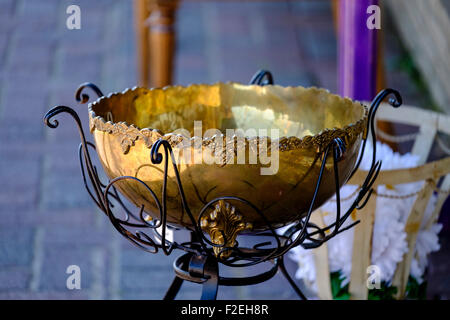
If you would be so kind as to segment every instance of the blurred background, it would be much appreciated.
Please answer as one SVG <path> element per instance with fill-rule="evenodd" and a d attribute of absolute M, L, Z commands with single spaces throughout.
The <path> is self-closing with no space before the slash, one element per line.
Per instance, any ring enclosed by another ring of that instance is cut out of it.
<path fill-rule="evenodd" d="M 174 256 L 166 257 L 162 254 L 151 255 L 141 251 L 125 240 L 114 230 L 107 218 L 94 207 L 83 186 L 77 155 L 79 136 L 71 119 L 63 115 L 59 116 L 60 126 L 56 131 L 43 126 L 42 118 L 46 111 L 55 105 L 67 105 L 77 109 L 86 130 L 88 117 L 86 106 L 77 106 L 73 94 L 80 83 L 94 82 L 105 93 L 119 91 L 142 82 L 142 56 L 136 48 L 140 48 L 139 24 L 133 12 L 133 1 L 121 0 L 0 0 L 0 299 L 161 299 L 173 278 L 172 263 Z M 258 69 L 271 70 L 276 84 L 324 87 L 338 94 L 338 48 L 332 0 L 276 1 L 201 1 L 183 0 L 178 3 L 174 18 L 174 46 L 172 63 L 174 84 L 209 83 L 220 81 L 233 81 L 247 83 Z M 449 113 L 448 105 L 442 106 L 433 94 L 398 27 L 395 12 L 387 9 L 382 11 L 384 85 L 400 91 L 406 104 Z M 440 234 L 441 250 L 431 255 L 428 276 L 428 298 L 450 298 L 450 277 L 447 270 L 450 259 L 449 212 L 447 203 L 440 217 L 445 226 Z M 218 299 L 290 299 L 296 297 L 283 277 L 277 276 L 266 283 L 244 288 L 220 287 Z M 74 264 L 80 266 L 82 275 L 81 290 L 67 290 L 66 285 L 66 267 Z M 66 7 L 76 3 L 81 9 L 81 29 L 68 30 Z M 178 298 L 200 298 L 200 287 L 191 284 L 185 284 Z M 286 258 L 291 275 L 295 273 L 296 265 Z M 244 270 L 229 270 L 234 276 L 243 276 Z M 448 9 L 450 1 L 441 0 Z M 439 157 L 441 151 L 435 150 L 435 157 Z"/>

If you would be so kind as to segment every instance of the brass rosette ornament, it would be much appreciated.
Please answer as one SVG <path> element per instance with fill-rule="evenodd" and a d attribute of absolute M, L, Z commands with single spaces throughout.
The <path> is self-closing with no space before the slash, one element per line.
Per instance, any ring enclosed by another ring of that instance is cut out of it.
<path fill-rule="evenodd" d="M 401 97 L 395 90 L 386 89 L 377 96 L 369 109 L 362 104 L 318 88 L 273 86 L 272 75 L 265 70 L 254 75 L 250 85 L 234 83 L 199 84 L 148 89 L 135 88 L 104 96 L 96 86 L 89 83 L 81 85 L 75 96 L 79 102 L 86 103 L 90 98 L 82 92 L 88 87 L 95 91 L 100 98 L 88 104 L 90 131 L 94 139 L 94 144 L 87 142 L 78 116 L 73 109 L 59 105 L 47 113 L 44 120 L 47 125 L 54 128 L 59 124 L 51 118 L 62 112 L 69 112 L 77 122 L 82 142 L 79 149 L 83 178 L 89 193 L 97 205 L 110 219 L 115 228 L 125 237 L 141 248 L 154 253 L 159 249 L 169 255 L 174 248 L 188 252 L 186 257 L 177 260 L 174 265 L 177 278 L 192 281 L 197 278 L 236 285 L 235 281 L 206 272 L 216 269 L 217 262 L 232 266 L 247 266 L 276 258 L 276 268 L 283 268 L 282 257 L 290 248 L 301 245 L 307 248 L 314 248 L 351 226 L 341 227 L 351 212 L 364 206 L 371 192 L 371 187 L 379 171 L 381 163 L 375 161 L 375 151 L 371 170 L 354 203 L 348 212 L 341 213 L 339 205 L 336 222 L 322 229 L 309 222 L 312 211 L 336 194 L 339 203 L 339 189 L 353 175 L 360 163 L 369 131 L 374 135 L 374 118 L 376 110 L 384 98 L 393 93 L 392 105 L 396 107 L 401 104 Z M 180 243 L 167 238 L 166 231 L 169 227 L 191 230 L 192 241 Z M 239 234 L 262 235 L 273 240 L 245 248 L 240 246 L 237 238 Z M 109 180 L 107 184 L 100 181 L 97 169 L 92 163 L 89 150 L 95 150 Z M 137 214 L 125 205 L 121 194 L 137 207 Z M 175 297 L 177 284 L 176 279 L 166 297 Z M 283 234 L 278 234 L 275 229 L 289 224 L 293 225 Z M 122 219 L 112 212 L 119 206 L 124 210 Z M 275 273 L 270 272 L 257 279 L 263 281 Z M 201 261 L 202 268 L 194 268 Z M 154 234 L 146 233 L 150 228 Z"/>

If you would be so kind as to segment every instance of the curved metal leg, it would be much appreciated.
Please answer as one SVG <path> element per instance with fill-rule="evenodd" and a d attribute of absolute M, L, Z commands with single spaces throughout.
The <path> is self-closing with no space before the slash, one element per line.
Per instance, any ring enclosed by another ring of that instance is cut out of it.
<path fill-rule="evenodd" d="M 176 276 L 175 277 L 165 295 L 163 299 L 164 300 L 174 300 L 180 289 L 182 285 L 184 280 Z"/>
<path fill-rule="evenodd" d="M 203 283 L 202 287 L 202 291 L 201 300 L 216 300 L 217 296 L 218 288 L 218 284 L 219 278 L 218 273 L 218 269 L 217 260 L 213 265 L 205 266 L 205 275 L 210 277 L 207 281 Z"/>
<path fill-rule="evenodd" d="M 218 286 L 219 280 L 218 267 L 218 263 L 216 258 L 211 256 L 199 255 L 193 255 L 190 260 L 189 265 L 189 275 L 206 279 L 206 281 L 202 282 L 202 291 L 201 300 L 215 300 L 217 296 Z"/>
<path fill-rule="evenodd" d="M 307 300 L 306 296 L 304 295 L 300 289 L 295 283 L 287 271 L 285 267 L 283 257 L 282 257 L 278 259 L 278 264 L 279 268 L 284 276 L 288 281 L 291 286 L 299 297 L 303 300 Z"/>

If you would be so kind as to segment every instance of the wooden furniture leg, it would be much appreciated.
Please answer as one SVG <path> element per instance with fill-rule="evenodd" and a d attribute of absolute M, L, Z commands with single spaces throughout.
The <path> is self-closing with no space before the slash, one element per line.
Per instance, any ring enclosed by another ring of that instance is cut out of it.
<path fill-rule="evenodd" d="M 146 22 L 149 28 L 149 46 L 151 47 L 150 58 L 150 86 L 155 87 L 163 87 L 172 83 L 173 63 L 175 44 L 175 32 L 174 27 L 176 10 L 178 2 L 177 0 L 150 0 L 150 16 Z"/>
<path fill-rule="evenodd" d="M 137 64 L 138 82 L 139 86 L 148 87 L 150 83 L 150 63 L 149 32 L 148 28 L 145 23 L 148 18 L 150 14 L 147 0 L 134 0 L 134 14 L 136 35 L 137 55 Z"/>

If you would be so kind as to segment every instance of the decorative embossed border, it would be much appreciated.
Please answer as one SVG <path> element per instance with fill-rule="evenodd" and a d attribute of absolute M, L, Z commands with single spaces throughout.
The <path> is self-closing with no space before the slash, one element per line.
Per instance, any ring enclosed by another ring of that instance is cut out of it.
<path fill-rule="evenodd" d="M 137 90 L 142 89 L 151 91 L 158 90 L 166 91 L 172 88 L 189 88 L 189 86 L 168 86 L 170 87 L 146 89 L 138 87 L 128 88 L 121 92 L 116 92 L 99 98 L 88 105 L 89 115 L 89 122 L 91 134 L 95 130 L 121 136 L 122 137 L 121 144 L 123 153 L 126 154 L 134 144 L 136 140 L 140 139 L 144 141 L 145 145 L 149 148 L 159 139 L 167 140 L 173 148 L 186 138 L 176 133 L 169 133 L 165 134 L 159 129 L 144 128 L 142 129 L 134 125 L 123 122 L 117 122 L 107 121 L 102 117 L 97 115 L 93 109 L 96 105 L 101 104 L 104 99 L 108 99 L 116 95 L 122 95 L 129 94 Z M 267 145 L 278 144 L 279 151 L 287 151 L 295 149 L 308 148 L 315 148 L 320 152 L 335 138 L 353 139 L 362 133 L 366 126 L 368 114 L 368 108 L 364 105 L 360 103 L 364 110 L 364 116 L 355 123 L 348 124 L 342 128 L 335 128 L 325 129 L 315 135 L 310 135 L 300 138 L 293 136 L 288 137 L 284 136 L 272 141 L 269 137 L 244 137 L 246 146 L 258 146 L 262 139 Z M 226 137 L 222 133 L 221 137 L 207 138 L 194 137 L 190 138 L 191 146 L 200 138 L 202 141 L 202 146 L 215 149 L 217 138 L 222 138 L 227 151 L 237 153 L 237 144 L 232 141 L 226 141 Z M 314 87 L 308 88 L 309 89 L 322 91 L 341 99 L 356 103 L 350 99 L 331 94 L 328 90 Z M 303 87 L 285 87 L 283 88 L 304 88 Z M 274 87 L 280 87 L 275 84 Z"/>

